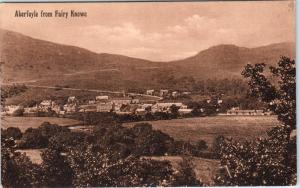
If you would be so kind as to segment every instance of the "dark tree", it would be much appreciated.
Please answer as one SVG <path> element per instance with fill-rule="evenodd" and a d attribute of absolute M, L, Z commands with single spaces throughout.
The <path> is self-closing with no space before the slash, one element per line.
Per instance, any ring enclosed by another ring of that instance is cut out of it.
<path fill-rule="evenodd" d="M 178 113 L 179 107 L 173 104 L 170 108 L 170 110 L 172 118 L 177 118 L 179 115 L 179 111 Z"/>
<path fill-rule="evenodd" d="M 6 138 L 12 138 L 16 140 L 21 138 L 22 137 L 22 133 L 20 129 L 15 127 L 10 127 L 5 130 L 2 130 L 1 135 L 1 137 Z"/>
<path fill-rule="evenodd" d="M 41 183 L 40 176 L 41 168 L 37 165 L 32 163 L 28 157 L 24 154 L 15 151 L 15 144 L 14 140 L 10 138 L 10 139 L 1 140 L 1 185 L 4 187 L 37 187 L 42 184 Z"/>
<path fill-rule="evenodd" d="M 179 168 L 177 172 L 174 176 L 175 176 L 176 181 L 173 182 L 172 186 L 195 186 L 200 187 L 198 186 L 203 186 L 203 182 L 202 184 L 197 178 L 196 180 L 196 175 L 194 171 L 194 166 L 191 158 L 184 157 L 182 161 L 179 164 Z"/>
<path fill-rule="evenodd" d="M 43 148 L 47 147 L 48 143 L 48 141 L 47 137 L 43 136 L 40 130 L 38 129 L 28 128 L 23 135 L 21 139 L 21 141 L 19 145 L 20 148 L 25 148 L 32 149 Z"/>
<path fill-rule="evenodd" d="M 67 162 L 66 157 L 60 148 L 61 146 L 57 147 L 58 145 L 49 144 L 49 147 L 45 150 L 41 154 L 43 161 L 41 165 L 42 173 L 41 175 L 44 183 L 43 186 L 57 187 L 70 186 L 72 185 L 72 177 L 73 173 L 68 163 Z"/>
<path fill-rule="evenodd" d="M 273 77 L 271 81 L 264 72 L 266 64 L 247 65 L 242 73 L 244 77 L 249 79 L 250 92 L 253 96 L 258 98 L 263 102 L 267 103 L 268 107 L 278 116 L 278 120 L 283 124 L 274 128 L 268 132 L 268 137 L 264 139 L 260 138 L 253 142 L 249 142 L 243 143 L 232 140 L 225 140 L 221 145 L 221 160 L 224 170 L 216 179 L 217 184 L 224 185 L 288 185 L 295 184 L 296 165 L 294 164 L 296 154 L 295 143 L 295 139 L 291 137 L 291 133 L 296 127 L 296 80 L 295 76 L 296 72 L 295 65 L 295 61 L 285 57 L 281 57 L 277 67 L 271 67 L 270 72 Z"/>
<path fill-rule="evenodd" d="M 296 128 L 296 72 L 295 61 L 290 59 L 286 57 L 281 57 L 277 67 L 269 67 L 274 80 L 278 82 L 272 84 L 272 81 L 268 79 L 264 73 L 265 68 L 266 64 L 247 65 L 242 73 L 244 77 L 249 79 L 248 83 L 250 87 L 251 93 L 253 96 L 258 97 L 263 101 L 269 104 L 269 108 L 277 115 L 279 120 L 285 125 L 289 132 Z"/>

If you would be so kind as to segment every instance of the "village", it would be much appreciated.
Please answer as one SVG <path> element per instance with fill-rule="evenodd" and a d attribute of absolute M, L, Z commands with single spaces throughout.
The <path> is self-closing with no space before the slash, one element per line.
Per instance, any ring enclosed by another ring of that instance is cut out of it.
<path fill-rule="evenodd" d="M 192 93 L 187 91 L 182 92 L 176 91 L 170 91 L 166 89 L 163 89 L 156 91 L 152 89 L 150 90 L 146 90 L 144 94 L 123 93 L 122 96 L 98 95 L 88 100 L 82 100 L 75 96 L 69 96 L 67 100 L 64 104 L 58 103 L 54 100 L 49 99 L 45 99 L 38 103 L 32 106 L 14 105 L 6 105 L 2 111 L 3 115 L 14 116 L 38 116 L 38 113 L 47 113 L 52 112 L 61 117 L 65 117 L 65 115 L 72 114 L 78 112 L 82 113 L 95 112 L 114 112 L 119 115 L 126 114 L 144 115 L 147 113 L 154 113 L 158 112 L 171 113 L 173 107 L 175 107 L 180 116 L 191 114 L 193 110 L 192 108 L 188 108 L 188 105 L 180 101 L 180 97 L 189 97 Z M 224 112 L 217 115 L 271 115 L 270 112 L 262 110 L 243 110 L 238 107 L 234 107 Z M 216 110 L 218 113 L 219 109 L 223 102 L 219 97 L 216 100 Z M 206 104 L 212 103 L 212 99 L 210 98 L 206 99 Z M 201 113 L 205 111 L 205 107 L 199 109 Z M 141 95 L 149 97 L 147 99 L 140 97 Z M 172 102 L 165 99 L 173 98 Z"/>
<path fill-rule="evenodd" d="M 5 106 L 3 112 L 7 115 L 13 115 L 20 110 L 24 116 L 36 116 L 38 112 L 47 112 L 51 111 L 55 112 L 58 116 L 63 116 L 67 114 L 71 114 L 77 112 L 114 112 L 118 114 L 132 114 L 143 115 L 147 112 L 170 112 L 171 106 L 177 106 L 179 114 L 186 114 L 191 113 L 192 109 L 189 109 L 186 105 L 181 102 L 160 102 L 163 98 L 167 96 L 171 96 L 175 97 L 179 96 L 179 92 L 171 92 L 170 94 L 168 90 L 159 90 L 159 97 L 152 99 L 139 99 L 136 95 L 124 93 L 122 97 L 118 97 L 106 95 L 99 95 L 87 101 L 82 101 L 75 96 L 69 96 L 65 104 L 59 104 L 53 100 L 47 99 L 42 100 L 40 103 L 30 107 L 25 107 L 21 105 L 9 105 Z M 154 90 L 147 90 L 146 93 L 147 96 L 154 96 L 155 92 Z M 190 94 L 190 92 L 182 92 L 181 95 L 186 95 Z"/>

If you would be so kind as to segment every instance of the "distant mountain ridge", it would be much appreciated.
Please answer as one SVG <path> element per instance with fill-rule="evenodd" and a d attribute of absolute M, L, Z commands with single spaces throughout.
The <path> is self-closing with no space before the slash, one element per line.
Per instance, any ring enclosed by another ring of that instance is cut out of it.
<path fill-rule="evenodd" d="M 265 46 L 254 48 L 239 47 L 235 45 L 220 45 L 209 48 L 200 52 L 194 56 L 186 58 L 182 60 L 174 61 L 172 63 L 183 68 L 183 66 L 187 67 L 186 73 L 196 76 L 194 72 L 198 71 L 205 75 L 214 73 L 216 77 L 221 76 L 240 75 L 241 70 L 246 64 L 265 63 L 268 65 L 275 65 L 278 61 L 281 56 L 287 56 L 295 59 L 295 43 L 278 43 Z"/>
<path fill-rule="evenodd" d="M 72 83 L 74 86 L 83 87 L 88 82 L 94 80 L 96 87 L 108 86 L 116 84 L 124 87 L 129 83 L 133 88 L 136 84 L 147 85 L 153 88 L 151 81 L 159 75 L 173 73 L 176 77 L 187 76 L 192 76 L 197 79 L 220 78 L 227 78 L 236 76 L 240 76 L 240 72 L 247 63 L 265 63 L 269 65 L 275 65 L 282 54 L 295 59 L 295 43 L 280 43 L 254 48 L 239 47 L 234 45 L 220 45 L 209 48 L 200 52 L 194 56 L 186 58 L 181 60 L 165 62 L 157 62 L 120 55 L 103 53 L 99 54 L 79 47 L 64 45 L 32 38 L 18 33 L 0 29 L 0 50 L 2 66 L 4 82 L 19 82 L 31 80 L 35 80 L 42 83 L 55 84 L 63 82 L 68 84 Z M 100 80 L 106 80 L 105 82 Z"/>
<path fill-rule="evenodd" d="M 130 65 L 135 66 L 141 65 L 146 66 L 150 65 L 150 61 L 118 55 L 102 53 L 101 55 L 82 48 L 71 46 L 58 44 L 33 38 L 14 32 L 4 30 L 0 30 L 1 42 L 1 61 L 4 62 L 4 77 L 8 79 L 12 78 L 16 79 L 41 78 L 45 75 L 53 75 L 77 72 L 78 71 L 88 71 L 97 69 L 101 69 L 125 67 L 130 61 Z"/>

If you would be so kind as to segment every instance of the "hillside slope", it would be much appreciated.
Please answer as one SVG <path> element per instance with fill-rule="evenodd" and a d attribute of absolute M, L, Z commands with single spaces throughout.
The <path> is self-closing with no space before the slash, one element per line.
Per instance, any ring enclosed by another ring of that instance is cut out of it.
<path fill-rule="evenodd" d="M 185 74 L 189 74 L 199 78 L 204 77 L 223 77 L 240 76 L 240 72 L 246 64 L 265 63 L 268 65 L 275 65 L 278 61 L 281 56 L 287 56 L 295 59 L 295 43 L 279 43 L 277 44 L 273 44 L 256 48 L 250 48 L 240 47 L 233 45 L 220 45 L 212 47 L 206 50 L 200 52 L 196 55 L 182 60 L 170 62 L 184 69 L 185 70 Z"/>
<path fill-rule="evenodd" d="M 34 79 L 43 79 L 54 75 L 58 75 L 62 76 L 66 74 L 90 72 L 110 69 L 119 70 L 140 67 L 144 67 L 155 66 L 155 63 L 145 60 L 118 55 L 110 54 L 99 54 L 77 47 L 58 44 L 36 39 L 17 33 L 5 30 L 0 30 L 1 42 L 1 62 L 4 62 L 3 69 L 4 81 L 24 81 Z"/>
<path fill-rule="evenodd" d="M 191 76 L 199 80 L 218 78 L 240 77 L 240 74 L 244 66 L 248 63 L 265 63 L 269 65 L 274 65 L 282 55 L 295 58 L 295 43 L 285 43 L 275 44 L 254 48 L 246 48 L 233 45 L 218 45 L 202 51 L 192 57 L 176 61 L 164 62 L 154 62 L 146 60 L 119 55 L 102 53 L 100 54 L 92 52 L 82 48 L 54 43 L 36 39 L 14 32 L 0 29 L 0 40 L 1 46 L 0 50 L 2 66 L 3 76 L 2 76 L 4 83 L 23 82 L 33 81 L 34 84 L 47 85 L 67 85 L 71 87 L 82 88 L 109 89 L 113 90 L 128 89 L 165 88 L 169 87 L 168 77 L 172 76 L 176 78 L 180 78 L 186 76 Z"/>

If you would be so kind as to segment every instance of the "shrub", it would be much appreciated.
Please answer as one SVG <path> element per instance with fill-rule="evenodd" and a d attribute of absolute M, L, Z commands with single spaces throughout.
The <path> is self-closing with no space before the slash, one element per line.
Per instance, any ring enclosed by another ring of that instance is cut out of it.
<path fill-rule="evenodd" d="M 43 136 L 49 139 L 51 137 L 56 135 L 57 134 L 65 132 L 70 132 L 70 130 L 66 127 L 61 126 L 54 124 L 50 124 L 49 122 L 45 122 L 41 124 L 38 128 Z"/>
<path fill-rule="evenodd" d="M 20 117 L 18 116 L 23 116 L 24 110 L 25 109 L 21 108 L 16 110 L 15 110 L 12 115 L 13 116 Z"/>
<path fill-rule="evenodd" d="M 41 155 L 43 161 L 41 165 L 43 181 L 44 182 L 43 186 L 58 187 L 72 186 L 72 180 L 73 172 L 68 163 L 67 164 L 66 156 L 64 156 L 62 152 L 59 148 L 54 145 L 50 145 L 47 149 L 43 151 Z"/>
<path fill-rule="evenodd" d="M 82 144 L 85 144 L 87 136 L 85 133 L 81 132 L 71 132 L 67 131 L 65 132 L 61 132 L 57 133 L 50 138 L 49 139 L 49 145 L 53 147 L 55 146 L 56 147 L 63 151 L 70 147 L 74 147 L 78 146 Z"/>
<path fill-rule="evenodd" d="M 165 154 L 168 150 L 168 145 L 174 141 L 170 136 L 160 131 L 152 129 L 152 125 L 147 123 L 143 123 L 139 124 L 136 124 L 132 129 L 132 130 L 136 137 L 135 136 L 134 143 L 134 150 L 133 152 L 138 155 L 161 155 Z"/>
<path fill-rule="evenodd" d="M 1 133 L 1 137 L 6 138 L 12 138 L 16 140 L 16 139 L 20 139 L 22 137 L 22 133 L 19 128 L 14 127 L 10 127 L 5 130 L 2 130 Z"/>
<path fill-rule="evenodd" d="M 284 126 L 277 127 L 268 132 L 268 137 L 264 139 L 258 139 L 254 142 L 249 142 L 241 143 L 237 141 L 227 140 L 222 144 L 221 153 L 221 164 L 224 167 L 220 174 L 216 179 L 216 185 L 242 186 L 277 185 L 290 185 L 291 181 L 291 175 L 296 173 L 296 166 L 286 166 L 285 157 L 288 151 L 286 147 L 286 130 Z"/>
<path fill-rule="evenodd" d="M 203 182 L 202 184 L 199 180 L 197 180 L 194 170 L 194 166 L 190 158 L 184 157 L 182 162 L 179 163 L 179 168 L 173 176 L 173 181 L 171 182 L 171 186 L 203 186 Z"/>
<path fill-rule="evenodd" d="M 48 141 L 47 137 L 43 136 L 40 130 L 38 129 L 28 128 L 23 135 L 21 139 L 21 141 L 19 147 L 22 148 L 34 149 L 43 148 L 47 147 L 48 143 Z"/>
<path fill-rule="evenodd" d="M 199 140 L 196 144 L 196 149 L 199 151 L 206 150 L 208 148 L 207 143 L 203 140 Z"/>
<path fill-rule="evenodd" d="M 32 163 L 29 158 L 25 155 L 18 152 L 15 152 L 13 149 L 2 144 L 1 151 L 1 184 L 5 187 L 25 187 L 38 186 L 42 184 L 41 180 L 40 179 L 40 174 L 41 170 L 39 166 Z"/>
<path fill-rule="evenodd" d="M 213 155 L 213 157 L 216 159 L 220 159 L 221 155 L 222 144 L 224 143 L 225 139 L 226 138 L 222 135 L 218 135 L 220 136 L 217 136 L 214 140 L 212 147 L 212 150 L 211 148 Z"/>
<path fill-rule="evenodd" d="M 73 186 L 83 187 L 98 186 L 104 187 L 105 186 L 159 186 L 164 180 L 169 181 L 172 174 L 172 170 L 171 165 L 167 162 L 161 162 L 148 160 L 144 159 L 140 159 L 135 157 L 130 157 L 115 159 L 114 160 L 111 153 L 106 153 L 94 150 L 92 146 L 88 146 L 85 150 L 71 150 L 68 155 L 68 159 L 70 166 L 74 173 L 73 180 Z"/>
<path fill-rule="evenodd" d="M 55 124 L 51 124 L 48 122 L 43 122 L 39 127 L 35 129 L 31 128 L 28 128 L 23 135 L 20 142 L 19 147 L 22 148 L 32 149 L 43 148 L 47 147 L 50 139 L 58 135 L 61 137 L 65 136 L 64 140 L 68 140 L 69 138 L 69 142 L 73 142 L 72 141 L 69 136 L 70 132 L 70 130 L 66 127 L 60 126 Z"/>

